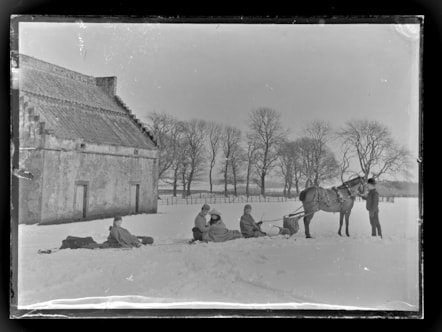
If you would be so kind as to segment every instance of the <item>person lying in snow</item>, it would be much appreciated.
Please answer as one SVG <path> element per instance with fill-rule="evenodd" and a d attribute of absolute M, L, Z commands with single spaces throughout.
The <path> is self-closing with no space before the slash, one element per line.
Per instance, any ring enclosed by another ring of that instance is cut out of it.
<path fill-rule="evenodd" d="M 221 213 L 213 209 L 208 213 L 212 216 L 209 222 L 210 226 L 207 232 L 203 233 L 202 237 L 204 242 L 205 241 L 222 242 L 239 238 L 243 237 L 240 232 L 236 230 L 228 230 L 221 217 Z"/>
<path fill-rule="evenodd" d="M 139 247 L 142 245 L 153 244 L 153 237 L 146 237 L 136 236 L 132 235 L 129 231 L 122 227 L 121 228 L 122 221 L 122 217 L 115 217 L 114 220 L 113 225 L 110 229 L 110 233 L 107 240 L 102 247 L 120 247 L 124 248 Z"/>

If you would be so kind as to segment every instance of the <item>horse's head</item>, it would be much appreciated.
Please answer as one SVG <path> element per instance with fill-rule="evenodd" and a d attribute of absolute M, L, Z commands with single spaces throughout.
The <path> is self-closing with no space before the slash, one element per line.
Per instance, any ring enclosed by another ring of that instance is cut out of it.
<path fill-rule="evenodd" d="M 356 190 L 361 194 L 364 192 L 364 178 L 360 176 L 358 176 L 354 178 L 347 181 L 342 184 L 347 187 L 351 190 L 351 191 Z"/>

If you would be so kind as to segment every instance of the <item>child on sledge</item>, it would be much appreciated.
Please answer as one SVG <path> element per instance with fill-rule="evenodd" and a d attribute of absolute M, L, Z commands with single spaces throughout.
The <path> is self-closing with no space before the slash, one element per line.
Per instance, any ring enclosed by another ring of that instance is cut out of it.
<path fill-rule="evenodd" d="M 241 217 L 240 222 L 240 227 L 242 235 L 246 238 L 255 237 L 260 237 L 268 235 L 264 232 L 262 232 L 260 226 L 262 225 L 262 221 L 256 223 L 254 219 L 251 214 L 252 208 L 250 204 L 246 204 L 244 207 L 244 213 Z"/>
<path fill-rule="evenodd" d="M 244 213 L 241 217 L 240 222 L 240 227 L 242 235 L 246 238 L 266 236 L 269 235 L 261 230 L 262 220 L 256 223 L 254 219 L 251 215 L 252 208 L 250 204 L 246 204 L 244 207 Z M 291 231 L 287 228 L 283 227 L 279 227 L 279 235 L 292 235 Z"/>

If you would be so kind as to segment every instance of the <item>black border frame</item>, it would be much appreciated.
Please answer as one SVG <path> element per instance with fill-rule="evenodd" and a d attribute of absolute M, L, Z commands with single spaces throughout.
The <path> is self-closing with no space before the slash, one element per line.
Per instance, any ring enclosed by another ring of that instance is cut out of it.
<path fill-rule="evenodd" d="M 16 309 L 17 277 L 17 243 L 18 237 L 17 210 L 12 208 L 10 255 L 11 261 L 10 318 L 111 318 L 140 318 L 213 317 L 217 316 L 234 318 L 241 317 L 279 317 L 304 318 L 422 318 L 423 314 L 423 173 L 423 72 L 423 37 L 424 17 L 413 15 L 381 15 L 336 16 L 332 15 L 295 17 L 263 17 L 241 16 L 228 17 L 218 16 L 169 17 L 134 15 L 136 16 L 92 15 L 61 16 L 57 15 L 19 15 L 11 18 L 11 52 L 18 51 L 18 22 L 80 22 L 96 23 L 109 22 L 116 23 L 120 22 L 131 23 L 174 23 L 178 24 L 193 23 L 281 24 L 359 24 L 363 23 L 382 24 L 420 24 L 421 29 L 420 48 L 420 72 L 419 89 L 420 97 L 419 128 L 420 153 L 419 164 L 419 213 L 420 217 L 419 244 L 420 251 L 419 264 L 419 286 L 420 290 L 418 311 L 370 311 L 348 310 L 317 310 L 225 309 L 115 309 L 109 310 L 88 309 L 30 310 L 20 310 Z M 12 90 L 11 97 L 11 107 L 12 135 L 15 146 L 18 146 L 17 131 L 18 111 L 18 91 Z M 19 201 L 17 189 L 18 180 L 15 176 L 11 176 L 12 203 Z M 18 166 L 18 149 L 12 157 L 12 166 Z"/>

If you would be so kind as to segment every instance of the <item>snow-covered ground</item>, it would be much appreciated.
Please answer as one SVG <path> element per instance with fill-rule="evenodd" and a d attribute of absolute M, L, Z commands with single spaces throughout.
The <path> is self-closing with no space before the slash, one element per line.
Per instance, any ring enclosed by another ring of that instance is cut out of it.
<path fill-rule="evenodd" d="M 154 236 L 155 245 L 127 250 L 109 249 L 103 250 L 67 249 L 49 254 L 37 254 L 39 249 L 57 248 L 67 236 L 92 236 L 98 243 L 106 240 L 112 219 L 49 226 L 19 225 L 18 303 L 19 309 L 72 308 L 134 308 L 268 308 L 402 310 L 418 310 L 419 289 L 418 210 L 416 198 L 401 198 L 392 203 L 380 203 L 380 217 L 384 238 L 372 238 L 368 217 L 364 202 L 356 202 L 350 220 L 350 238 L 337 236 L 339 214 L 320 212 L 315 215 L 311 224 L 312 239 L 305 239 L 302 221 L 298 233 L 289 239 L 279 236 L 254 239 L 240 239 L 222 243 L 203 243 L 192 245 L 177 242 L 190 239 L 195 215 L 199 212 L 200 205 L 159 206 L 158 215 L 124 216 L 123 226 L 134 234 Z M 270 220 L 280 218 L 299 207 L 299 202 L 253 204 L 252 215 L 257 219 Z M 242 204 L 216 204 L 215 208 L 221 212 L 228 229 L 239 229 L 239 219 L 243 208 Z M 277 230 L 270 225 L 281 225 L 282 221 L 263 224 L 271 232 Z"/>

